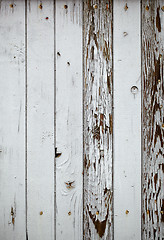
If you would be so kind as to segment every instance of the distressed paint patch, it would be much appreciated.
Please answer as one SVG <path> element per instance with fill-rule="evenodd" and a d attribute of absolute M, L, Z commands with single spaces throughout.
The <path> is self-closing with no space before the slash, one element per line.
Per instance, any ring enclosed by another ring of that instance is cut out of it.
<path fill-rule="evenodd" d="M 164 120 L 163 107 L 163 78 L 164 74 L 163 69 L 163 52 L 164 44 L 162 22 L 162 13 L 161 9 L 163 4 L 163 0 L 148 1 L 144 0 L 142 3 L 142 87 L 143 91 L 142 104 L 142 118 L 143 126 L 142 130 L 143 136 L 142 135 L 143 143 L 143 162 L 142 185 L 142 229 L 143 239 L 164 239 L 163 223 L 164 217 L 163 218 L 164 184 L 163 164 L 164 152 L 163 145 L 164 133 L 162 126 Z M 149 10 L 148 12 L 145 5 L 149 5 Z"/>
<path fill-rule="evenodd" d="M 112 97 L 113 93 L 112 70 L 112 2 L 90 0 L 86 0 L 84 3 L 84 60 L 84 139 L 84 239 L 113 239 L 112 198 L 112 142 L 113 126 Z"/>

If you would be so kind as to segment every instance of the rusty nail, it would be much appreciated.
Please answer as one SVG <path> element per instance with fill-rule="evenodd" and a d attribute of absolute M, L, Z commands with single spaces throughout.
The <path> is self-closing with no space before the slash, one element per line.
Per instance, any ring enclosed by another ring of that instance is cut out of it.
<path fill-rule="evenodd" d="M 160 83 L 160 81 L 162 80 L 158 79 L 158 83 Z"/>
<path fill-rule="evenodd" d="M 50 18 L 47 17 L 44 19 L 48 20 Z"/>
<path fill-rule="evenodd" d="M 64 5 L 64 8 L 67 9 L 69 7 L 66 5 Z"/>
<path fill-rule="evenodd" d="M 12 4 L 10 4 L 10 7 L 13 8 L 15 6 Z"/>
<path fill-rule="evenodd" d="M 149 6 L 148 5 L 144 8 L 148 11 L 149 10 Z"/>
<path fill-rule="evenodd" d="M 42 4 L 40 4 L 39 7 L 41 10 L 43 8 Z"/>
<path fill-rule="evenodd" d="M 127 210 L 124 212 L 127 214 L 130 212 Z"/>
<path fill-rule="evenodd" d="M 57 52 L 57 55 L 60 56 L 61 56 L 60 52 Z"/>
<path fill-rule="evenodd" d="M 40 215 L 43 215 L 43 211 L 40 211 Z"/>
<path fill-rule="evenodd" d="M 162 128 L 164 128 L 164 124 L 162 124 Z"/>
<path fill-rule="evenodd" d="M 125 9 L 126 12 L 128 10 L 128 6 L 126 2 L 124 9 Z"/>
<path fill-rule="evenodd" d="M 99 211 L 98 212 L 97 210 L 96 215 L 99 215 Z"/>
<path fill-rule="evenodd" d="M 98 7 L 98 5 L 96 4 L 93 6 L 96 10 Z"/>
<path fill-rule="evenodd" d="M 161 9 L 162 9 L 163 12 L 164 10 L 164 6 L 163 5 Z"/>
<path fill-rule="evenodd" d="M 71 211 L 69 211 L 68 213 L 69 217 L 71 215 Z"/>

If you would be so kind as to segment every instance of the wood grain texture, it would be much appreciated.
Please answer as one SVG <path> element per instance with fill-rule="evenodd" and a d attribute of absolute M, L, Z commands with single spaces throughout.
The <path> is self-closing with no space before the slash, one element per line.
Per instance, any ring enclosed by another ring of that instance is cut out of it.
<path fill-rule="evenodd" d="M 122 0 L 114 0 L 114 7 L 113 37 L 114 47 L 113 49 L 114 57 L 114 129 L 113 133 L 114 137 L 114 239 L 117 240 L 141 240 L 141 45 L 140 12 L 141 10 L 140 5 L 140 1 Z"/>
<path fill-rule="evenodd" d="M 0 78 L 0 239 L 5 240 L 12 239 L 25 240 L 25 163 L 25 10 L 25 5 L 24 1 L 11 1 L 5 0 L 0 2 Z"/>
<path fill-rule="evenodd" d="M 83 169 L 83 119 L 82 115 L 83 109 L 83 99 L 82 62 L 82 0 L 57 0 L 56 3 L 56 60 L 56 145 L 58 153 L 62 153 L 56 159 L 56 239 L 65 240 L 65 239 L 78 240 L 82 240 L 83 206 L 83 177 L 82 173 Z"/>
<path fill-rule="evenodd" d="M 51 0 L 43 1 L 28 0 L 27 5 L 27 220 L 28 240 L 54 240 L 54 158 L 55 154 L 54 149 L 54 1 Z"/>
<path fill-rule="evenodd" d="M 84 239 L 113 239 L 112 201 L 113 197 L 112 177 L 112 135 L 113 131 L 112 98 L 113 89 L 112 78 L 112 1 L 96 1 L 85 0 L 84 3 L 84 82 Z"/>
<path fill-rule="evenodd" d="M 143 0 L 142 3 L 142 89 L 143 93 L 142 102 L 142 115 L 143 160 L 142 198 L 142 223 L 143 239 L 157 239 L 161 240 L 164 239 L 164 160 L 163 162 L 164 154 L 163 142 L 164 136 L 164 125 L 163 102 L 163 79 L 164 73 L 163 69 L 164 57 L 164 1 L 162 0 L 149 1 Z"/>

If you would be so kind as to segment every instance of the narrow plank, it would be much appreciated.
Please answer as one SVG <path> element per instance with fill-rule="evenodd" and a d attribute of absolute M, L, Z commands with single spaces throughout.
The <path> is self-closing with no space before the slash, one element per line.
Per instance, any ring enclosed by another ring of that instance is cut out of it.
<path fill-rule="evenodd" d="M 85 0 L 84 3 L 84 239 L 113 239 L 113 224 L 112 209 L 113 205 L 112 164 L 112 150 L 113 122 L 112 99 L 113 93 L 112 70 L 112 1 L 90 0 Z"/>
<path fill-rule="evenodd" d="M 29 1 L 27 3 L 27 219 L 28 239 L 33 240 L 53 240 L 54 238 L 54 1 L 50 0 L 44 1 Z"/>
<path fill-rule="evenodd" d="M 164 137 L 164 122 L 163 99 L 163 78 L 164 74 L 163 67 L 164 63 L 163 61 L 164 57 L 163 53 L 164 47 L 164 0 L 157 0 L 151 1 L 143 0 L 142 3 L 142 89 L 143 93 L 142 102 L 142 116 L 143 160 L 142 197 L 142 223 L 143 239 L 157 239 L 161 240 L 164 239 L 164 163 L 163 159 L 164 155 L 163 141 Z"/>
<path fill-rule="evenodd" d="M 140 1 L 115 0 L 114 3 L 114 69 L 114 232 L 115 240 L 122 240 L 133 239 L 137 240 L 141 239 L 141 80 L 140 82 L 141 75 L 141 71 L 140 26 Z"/>
<path fill-rule="evenodd" d="M 83 104 L 82 100 L 83 94 L 82 67 L 82 0 L 66 0 L 68 1 L 58 0 L 56 2 L 56 144 L 58 152 L 62 153 L 61 156 L 56 158 L 56 239 L 61 239 L 82 240 L 83 205 L 82 201 L 83 185 L 83 177 L 82 173 L 83 165 L 83 118 L 82 114 L 83 110 Z"/>
<path fill-rule="evenodd" d="M 24 1 L 11 1 L 5 0 L 0 2 L 0 81 L 1 82 L 0 91 L 0 166 L 0 239 L 6 240 L 11 239 L 25 240 L 25 5 Z"/>

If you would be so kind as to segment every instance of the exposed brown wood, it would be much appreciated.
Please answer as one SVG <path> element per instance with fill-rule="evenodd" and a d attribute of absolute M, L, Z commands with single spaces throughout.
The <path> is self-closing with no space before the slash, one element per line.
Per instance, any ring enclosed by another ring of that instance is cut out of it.
<path fill-rule="evenodd" d="M 112 1 L 105 1 L 85 0 L 84 3 L 84 79 L 84 239 L 112 239 L 113 235 L 112 230 L 113 226 L 112 217 L 112 198 L 113 194 L 112 187 L 112 129 L 113 125 L 112 110 L 112 34 Z"/>
<path fill-rule="evenodd" d="M 163 108 L 163 61 L 164 57 L 163 53 L 164 45 L 164 12 L 161 10 L 164 5 L 164 0 L 158 0 L 150 1 L 143 0 L 142 3 L 142 88 L 143 92 L 142 103 L 143 108 L 142 113 L 143 126 L 142 130 L 143 138 L 143 168 L 142 191 L 142 223 L 143 239 L 164 239 L 164 163 L 163 159 L 164 155 L 163 144 L 163 140 L 164 130 L 163 125 L 164 121 Z"/>

